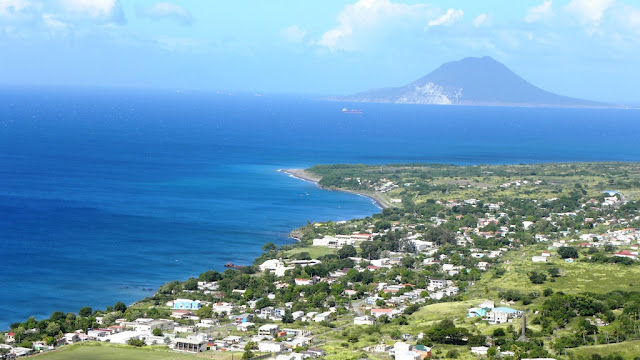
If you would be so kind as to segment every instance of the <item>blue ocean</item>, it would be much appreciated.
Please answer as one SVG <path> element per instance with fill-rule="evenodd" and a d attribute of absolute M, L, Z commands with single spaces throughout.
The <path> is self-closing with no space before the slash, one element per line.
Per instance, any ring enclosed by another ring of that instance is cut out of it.
<path fill-rule="evenodd" d="M 120 301 L 131 303 L 150 294 L 167 281 L 184 280 L 209 269 L 222 270 L 225 262 L 249 264 L 266 242 L 289 244 L 288 232 L 310 221 L 341 220 L 368 216 L 380 210 L 369 199 L 351 194 L 321 190 L 313 184 L 289 176 L 276 170 L 332 163 L 369 163 L 431 162 L 463 164 L 503 164 L 572 161 L 640 161 L 640 111 L 634 110 L 511 108 L 370 104 L 347 104 L 300 97 L 217 93 L 133 90 L 0 88 L 0 284 L 0 329 L 34 314 L 39 320 L 58 310 L 75 312 L 84 305 L 100 309 Z M 363 114 L 343 114 L 342 107 L 362 109 Z"/>

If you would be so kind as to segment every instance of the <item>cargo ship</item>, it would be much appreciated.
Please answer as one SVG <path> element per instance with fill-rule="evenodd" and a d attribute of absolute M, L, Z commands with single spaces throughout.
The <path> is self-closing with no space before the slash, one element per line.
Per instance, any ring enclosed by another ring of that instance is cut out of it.
<path fill-rule="evenodd" d="M 343 108 L 342 111 L 343 113 L 354 114 L 361 114 L 364 112 L 361 110 L 357 110 L 345 108 Z"/>

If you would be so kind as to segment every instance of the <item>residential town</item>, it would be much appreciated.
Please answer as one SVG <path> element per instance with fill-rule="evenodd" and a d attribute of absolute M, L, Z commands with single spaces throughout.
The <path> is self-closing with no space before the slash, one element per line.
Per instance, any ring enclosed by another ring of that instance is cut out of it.
<path fill-rule="evenodd" d="M 175 352 L 196 353 L 241 352 L 247 356 L 271 354 L 272 359 L 338 358 L 348 352 L 379 359 L 453 358 L 461 355 L 515 358 L 516 351 L 531 357 L 551 358 L 569 349 L 591 344 L 620 343 L 626 325 L 620 316 L 640 299 L 629 282 L 615 294 L 627 300 L 586 311 L 571 299 L 601 304 L 612 288 L 598 290 L 596 281 L 589 292 L 557 287 L 574 280 L 568 275 L 585 267 L 611 270 L 612 276 L 637 273 L 640 232 L 640 204 L 626 197 L 627 191 L 587 190 L 579 183 L 557 184 L 541 175 L 532 178 L 491 184 L 464 182 L 428 185 L 415 178 L 368 180 L 361 177 L 343 178 L 400 200 L 401 206 L 386 209 L 369 218 L 346 221 L 311 223 L 293 232 L 299 243 L 280 247 L 268 243 L 255 263 L 220 272 L 210 270 L 184 282 L 168 282 L 154 295 L 130 307 L 61 315 L 70 325 L 61 327 L 54 321 L 17 323 L 6 335 L 0 347 L 16 357 L 88 341 L 139 346 L 163 346 Z M 575 314 L 561 321 L 553 315 L 555 302 L 569 301 Z M 30 332 L 46 336 L 38 341 L 28 341 Z M 450 197 L 468 193 L 480 195 L 485 191 L 492 196 Z M 500 191 L 517 191 L 506 196 L 499 196 Z"/>

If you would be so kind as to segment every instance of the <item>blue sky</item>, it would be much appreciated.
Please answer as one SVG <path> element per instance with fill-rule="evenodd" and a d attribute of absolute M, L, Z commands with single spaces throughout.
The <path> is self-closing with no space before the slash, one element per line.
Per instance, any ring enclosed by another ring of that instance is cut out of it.
<path fill-rule="evenodd" d="M 0 85 L 115 86 L 322 94 L 347 94 L 372 88 L 403 85 L 425 75 L 445 62 L 472 56 L 492 56 L 534 84 L 547 90 L 571 96 L 598 100 L 640 103 L 640 1 L 634 0 L 439 0 L 431 1 L 351 0 L 251 0 L 216 1 L 202 0 L 167 1 L 139 0 L 0 0 Z"/>

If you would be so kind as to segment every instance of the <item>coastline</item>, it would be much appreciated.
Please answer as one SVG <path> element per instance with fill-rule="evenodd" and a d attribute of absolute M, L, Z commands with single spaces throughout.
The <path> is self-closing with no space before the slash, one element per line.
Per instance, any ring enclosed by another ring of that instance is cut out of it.
<path fill-rule="evenodd" d="M 378 207 L 382 210 L 383 209 L 392 207 L 390 203 L 384 199 L 374 194 L 345 189 L 333 188 L 326 187 L 319 184 L 321 177 L 308 172 L 304 169 L 280 169 L 277 171 L 285 173 L 295 178 L 305 181 L 311 182 L 322 189 L 332 191 L 337 191 L 349 193 L 361 196 L 368 198 Z"/>
<path fill-rule="evenodd" d="M 331 191 L 337 191 L 349 193 L 370 199 L 374 205 L 381 209 L 390 207 L 389 203 L 383 199 L 377 197 L 373 195 L 350 190 L 334 188 L 330 188 L 319 185 L 320 177 L 310 173 L 303 169 L 279 169 L 276 171 L 285 173 L 290 176 L 300 180 L 311 182 L 321 189 Z M 126 304 L 127 308 L 136 306 L 153 296 L 158 294 L 158 292 L 162 286 L 162 284 L 158 284 L 152 294 L 149 294 L 137 299 L 129 301 Z M 295 233 L 297 229 L 294 229 L 286 236 L 298 243 L 301 243 L 301 236 Z M 0 331 L 7 332 L 11 330 L 8 326 L 3 331 L 0 327 Z M 85 306 L 89 306 L 93 307 L 95 305 L 82 305 Z M 198 274 L 191 274 L 196 276 Z M 121 300 L 117 299 L 115 300 L 119 301 Z"/>

